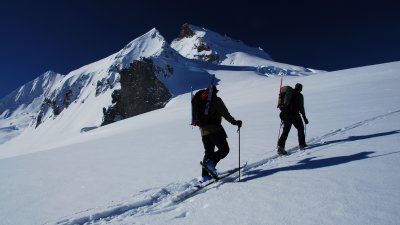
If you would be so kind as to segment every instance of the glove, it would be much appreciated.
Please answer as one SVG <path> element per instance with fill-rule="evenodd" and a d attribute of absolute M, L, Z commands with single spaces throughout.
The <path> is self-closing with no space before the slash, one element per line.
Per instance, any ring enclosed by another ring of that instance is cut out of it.
<path fill-rule="evenodd" d="M 235 125 L 237 125 L 240 129 L 242 126 L 242 121 L 241 120 L 237 120 Z"/>
<path fill-rule="evenodd" d="M 304 118 L 305 125 L 306 124 L 310 123 L 309 122 L 307 118 Z"/>
<path fill-rule="evenodd" d="M 284 120 L 284 112 L 282 112 L 284 111 L 280 112 L 279 116 L 282 121 Z"/>

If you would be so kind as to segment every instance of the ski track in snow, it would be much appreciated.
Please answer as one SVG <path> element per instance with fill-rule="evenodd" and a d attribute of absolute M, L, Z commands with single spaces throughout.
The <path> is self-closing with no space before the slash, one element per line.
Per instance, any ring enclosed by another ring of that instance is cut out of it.
<path fill-rule="evenodd" d="M 58 225 L 77 225 L 102 223 L 107 223 L 113 220 L 128 217 L 148 215 L 153 215 L 168 212 L 177 209 L 179 204 L 198 194 L 204 193 L 208 190 L 217 188 L 225 183 L 232 182 L 236 182 L 238 176 L 235 174 L 230 177 L 215 183 L 198 191 L 192 186 L 196 183 L 196 179 L 183 183 L 175 183 L 169 184 L 165 187 L 149 189 L 142 191 L 134 197 L 131 203 L 123 203 L 109 207 L 103 211 L 97 212 L 83 216 L 78 216 L 80 214 L 86 214 L 92 210 L 88 210 L 76 214 L 77 218 L 69 218 L 63 219 L 55 223 Z M 366 125 L 371 122 L 388 117 L 394 114 L 400 113 L 400 109 L 395 111 L 380 115 L 355 123 L 345 127 L 333 130 L 321 136 L 312 138 L 307 141 L 309 146 L 307 151 L 299 151 L 297 146 L 291 148 L 287 150 L 288 154 L 287 156 L 274 155 L 253 163 L 248 164 L 242 171 L 242 176 L 245 177 L 247 172 L 275 161 L 282 157 L 286 158 L 297 155 L 298 156 L 303 156 L 311 154 L 311 149 L 323 146 L 325 142 L 324 140 L 339 134 L 343 134 L 358 127 Z M 175 217 L 179 218 L 185 217 L 189 213 L 185 211 Z"/>

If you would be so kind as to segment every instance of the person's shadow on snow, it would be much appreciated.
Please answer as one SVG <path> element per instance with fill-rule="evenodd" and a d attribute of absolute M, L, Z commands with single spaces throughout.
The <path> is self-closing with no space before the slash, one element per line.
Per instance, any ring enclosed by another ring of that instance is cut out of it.
<path fill-rule="evenodd" d="M 320 143 L 317 143 L 309 145 L 307 148 L 308 149 L 319 147 L 332 144 L 338 143 L 342 143 L 347 142 L 356 141 L 373 138 L 391 135 L 398 134 L 400 134 L 400 130 L 393 130 L 393 131 L 377 133 L 376 134 L 364 135 L 354 136 L 350 136 L 344 139 L 333 140 Z"/>
<path fill-rule="evenodd" d="M 378 157 L 391 154 L 395 154 L 400 153 L 400 151 L 385 154 L 381 155 L 369 156 L 376 152 L 370 151 L 366 151 L 355 154 L 347 156 L 341 156 L 329 158 L 320 159 L 316 159 L 316 157 L 312 157 L 304 159 L 300 161 L 295 165 L 284 167 L 262 170 L 261 169 L 248 171 L 244 174 L 247 176 L 240 180 L 243 182 L 268 176 L 278 172 L 290 171 L 293 170 L 302 170 L 315 169 L 327 167 L 334 166 L 347 163 L 354 161 L 362 160 L 370 158 Z M 375 134 L 355 136 L 350 136 L 344 139 L 334 140 L 321 143 L 317 143 L 310 146 L 308 148 L 312 148 L 324 146 L 326 145 L 342 143 L 367 139 L 385 136 L 397 134 L 400 134 L 400 130 L 393 130 L 393 131 L 377 133 Z"/>
<path fill-rule="evenodd" d="M 370 151 L 365 151 L 367 152 L 362 152 L 355 154 L 347 156 L 341 156 L 329 158 L 319 159 L 314 159 L 317 157 L 312 157 L 304 159 L 300 161 L 295 165 L 284 167 L 270 169 L 264 170 L 254 170 L 246 172 L 245 176 L 240 182 L 247 182 L 247 181 L 264 177 L 280 172 L 298 170 L 305 170 L 322 168 L 327 167 L 334 166 L 351 162 L 355 161 L 362 160 L 369 158 L 378 157 L 376 156 L 369 156 L 376 152 Z"/>

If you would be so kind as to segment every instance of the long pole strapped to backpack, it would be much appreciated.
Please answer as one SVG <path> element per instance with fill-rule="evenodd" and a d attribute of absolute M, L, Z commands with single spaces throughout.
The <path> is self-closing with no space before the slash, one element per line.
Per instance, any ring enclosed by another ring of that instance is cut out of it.
<path fill-rule="evenodd" d="M 282 82 L 283 78 L 281 78 L 280 83 L 280 85 L 278 97 L 278 102 L 277 107 L 279 107 L 280 103 L 281 105 L 280 99 L 282 87 Z"/>
<path fill-rule="evenodd" d="M 277 107 L 278 107 L 283 103 L 279 101 L 282 99 L 280 99 L 282 88 L 282 84 L 283 78 L 281 78 L 280 83 L 279 93 L 278 98 L 278 103 Z M 279 140 L 280 134 L 283 123 L 282 118 L 281 121 L 278 134 L 278 138 L 277 143 Z"/>
<path fill-rule="evenodd" d="M 204 113 L 205 116 L 206 114 L 206 117 L 209 113 L 211 102 L 212 97 L 213 93 L 213 87 L 215 80 L 215 75 L 213 75 L 211 82 L 208 88 L 208 94 L 206 106 Z"/>

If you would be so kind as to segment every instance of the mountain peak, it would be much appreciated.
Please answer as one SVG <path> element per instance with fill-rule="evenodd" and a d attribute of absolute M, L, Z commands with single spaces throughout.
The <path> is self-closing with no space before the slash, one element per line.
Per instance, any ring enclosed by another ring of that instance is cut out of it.
<path fill-rule="evenodd" d="M 171 47 L 187 58 L 192 59 L 220 64 L 238 65 L 243 63 L 238 62 L 236 58 L 237 54 L 244 56 L 248 55 L 256 57 L 263 60 L 272 60 L 270 56 L 261 49 L 247 46 L 243 42 L 235 40 L 225 35 L 224 36 L 213 31 L 190 24 L 186 23 L 182 27 L 181 31 L 178 37 L 171 43 Z"/>
<path fill-rule="evenodd" d="M 152 28 L 152 29 L 148 31 L 148 32 L 141 36 L 145 36 L 149 37 L 154 38 L 158 36 L 161 36 L 159 31 L 155 28 Z"/>
<path fill-rule="evenodd" d="M 178 35 L 177 39 L 180 40 L 184 38 L 189 38 L 194 36 L 195 34 L 192 28 L 193 26 L 187 23 L 186 23 L 184 24 L 183 24 L 179 35 Z"/>
<path fill-rule="evenodd" d="M 47 70 L 44 74 L 43 72 L 43 75 L 47 75 L 52 76 L 56 75 L 57 73 L 51 70 Z"/>
<path fill-rule="evenodd" d="M 115 58 L 118 64 L 121 64 L 122 68 L 126 67 L 130 63 L 134 60 L 136 60 L 142 57 L 153 57 L 161 54 L 161 52 L 166 48 L 170 47 L 165 39 L 156 28 L 152 28 L 151 30 L 139 37 L 135 39 L 125 46 L 121 51 L 116 54 Z"/>

